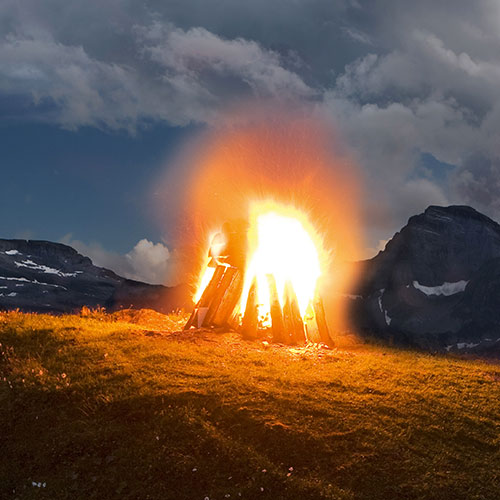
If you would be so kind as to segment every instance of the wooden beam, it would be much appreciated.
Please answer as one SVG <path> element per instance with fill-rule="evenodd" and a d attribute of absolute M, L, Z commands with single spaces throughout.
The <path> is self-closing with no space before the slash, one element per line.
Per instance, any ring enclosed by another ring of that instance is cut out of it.
<path fill-rule="evenodd" d="M 234 270 L 231 275 L 231 280 L 226 289 L 223 295 L 218 308 L 213 318 L 212 323 L 216 326 L 230 326 L 230 320 L 236 307 L 240 300 L 243 288 L 243 274 L 239 269 L 233 268 Z"/>
<path fill-rule="evenodd" d="M 321 296 L 316 292 L 313 302 L 313 306 L 317 324 L 320 341 L 333 348 L 334 344 L 332 339 L 327 325 L 323 302 Z"/>
<path fill-rule="evenodd" d="M 193 326 L 197 327 L 198 319 L 198 313 L 200 308 L 209 307 L 210 302 L 217 287 L 224 274 L 225 270 L 225 266 L 217 266 L 212 277 L 210 281 L 203 292 L 190 317 L 188 321 L 184 327 L 184 330 L 187 330 Z"/>
<path fill-rule="evenodd" d="M 285 329 L 287 333 L 286 337 L 289 343 L 293 344 L 305 342 L 305 338 L 304 327 L 300 311 L 296 294 L 290 281 L 285 282 L 283 314 Z"/>
<path fill-rule="evenodd" d="M 225 271 L 216 288 L 211 299 L 209 307 L 206 315 L 203 321 L 203 326 L 206 327 L 214 326 L 213 324 L 213 320 L 230 285 L 237 270 L 236 268 L 229 266 L 225 268 Z"/>
<path fill-rule="evenodd" d="M 268 282 L 270 298 L 270 310 L 272 325 L 272 330 L 273 342 L 278 343 L 285 343 L 286 339 L 285 332 L 285 327 L 283 319 L 283 315 L 281 305 L 279 299 L 275 277 L 271 274 L 267 274 L 266 277 Z"/>
<path fill-rule="evenodd" d="M 314 343 L 320 343 L 321 339 L 319 333 L 319 331 L 316 320 L 316 317 L 313 306 L 313 301 L 311 300 L 308 305 L 304 318 L 305 325 L 306 331 L 306 336 L 308 341 Z"/>
<path fill-rule="evenodd" d="M 246 306 L 241 329 L 243 338 L 250 340 L 255 340 L 258 336 L 258 315 L 257 292 L 257 280 L 254 278 L 250 287 L 246 304 Z"/>

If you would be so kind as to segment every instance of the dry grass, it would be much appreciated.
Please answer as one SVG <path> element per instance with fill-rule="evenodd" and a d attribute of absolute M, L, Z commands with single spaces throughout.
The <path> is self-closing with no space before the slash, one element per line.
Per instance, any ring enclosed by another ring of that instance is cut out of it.
<path fill-rule="evenodd" d="M 20 313 L 0 313 L 0 498 L 93 499 L 227 499 L 497 499 L 499 490 L 500 366 L 377 347 L 366 347 L 350 350 L 295 349 L 243 342 L 236 334 L 176 333 L 185 319 L 183 315 L 164 317 L 144 312 L 109 315 L 90 311 L 84 316 L 25 315 Z"/>

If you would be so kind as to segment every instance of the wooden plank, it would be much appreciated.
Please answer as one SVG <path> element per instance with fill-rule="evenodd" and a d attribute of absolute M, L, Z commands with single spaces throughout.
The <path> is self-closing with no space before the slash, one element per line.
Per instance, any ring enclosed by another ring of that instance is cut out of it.
<path fill-rule="evenodd" d="M 306 331 L 306 337 L 309 342 L 316 343 L 320 343 L 321 341 L 315 315 L 312 301 L 310 301 L 306 310 L 304 318 L 305 325 Z"/>
<path fill-rule="evenodd" d="M 305 343 L 306 339 L 305 335 L 304 324 L 301 314 L 296 294 L 291 283 L 292 282 L 288 282 L 289 290 L 289 295 L 291 298 L 291 302 L 292 318 L 294 327 L 293 334 L 295 343 Z"/>
<path fill-rule="evenodd" d="M 203 321 L 203 326 L 206 327 L 214 326 L 213 324 L 213 320 L 220 306 L 224 296 L 232 281 L 234 275 L 237 270 L 233 267 L 227 266 L 224 274 L 220 280 L 214 292 L 206 315 Z"/>
<path fill-rule="evenodd" d="M 319 333 L 320 341 L 333 348 L 334 344 L 333 339 L 332 339 L 327 325 L 323 302 L 321 297 L 317 292 L 313 301 L 313 306 Z"/>
<path fill-rule="evenodd" d="M 208 307 L 215 291 L 225 271 L 225 266 L 217 266 L 212 277 L 210 281 L 203 292 L 190 317 L 188 321 L 184 327 L 184 330 L 187 330 L 193 326 L 197 327 L 198 309 L 201 307 Z"/>
<path fill-rule="evenodd" d="M 241 296 L 241 292 L 240 294 L 240 298 L 239 296 L 238 301 L 232 313 L 227 321 L 229 328 L 235 331 L 239 331 L 241 328 L 242 319 L 241 316 L 241 306 L 240 302 Z"/>
<path fill-rule="evenodd" d="M 286 333 L 286 340 L 291 344 L 301 343 L 305 342 L 305 338 L 304 327 L 296 295 L 290 280 L 285 283 L 283 315 Z"/>
<path fill-rule="evenodd" d="M 230 319 L 236 307 L 240 300 L 243 287 L 243 274 L 239 269 L 233 268 L 235 270 L 232 274 L 231 281 L 226 289 L 216 313 L 215 314 L 212 323 L 216 326 L 230 326 Z"/>
<path fill-rule="evenodd" d="M 285 343 L 286 339 L 285 334 L 285 327 L 281 305 L 279 299 L 275 277 L 269 273 L 266 277 L 268 282 L 270 298 L 270 312 L 272 324 L 272 330 L 273 342 L 278 343 Z"/>
<path fill-rule="evenodd" d="M 258 316 L 257 293 L 257 280 L 254 278 L 250 287 L 247 300 L 241 328 L 243 338 L 250 340 L 255 340 L 258 336 Z"/>

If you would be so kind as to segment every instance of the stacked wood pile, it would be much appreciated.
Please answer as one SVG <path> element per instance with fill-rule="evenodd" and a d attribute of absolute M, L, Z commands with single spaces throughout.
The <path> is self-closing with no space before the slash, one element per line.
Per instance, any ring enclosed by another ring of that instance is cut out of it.
<path fill-rule="evenodd" d="M 238 269 L 229 265 L 218 265 L 215 269 L 213 276 L 195 307 L 184 329 L 197 328 L 226 327 L 240 332 L 245 339 L 254 340 L 271 334 L 273 342 L 287 344 L 302 344 L 306 342 L 321 343 L 333 346 L 326 321 L 324 307 L 321 297 L 317 294 L 308 307 L 303 319 L 301 315 L 297 297 L 290 281 L 285 284 L 283 304 L 280 302 L 275 277 L 267 274 L 270 300 L 270 327 L 263 327 L 262 322 L 259 317 L 257 293 L 257 283 L 254 279 L 249 289 L 246 305 L 242 317 L 239 305 L 244 283 L 243 273 Z"/>

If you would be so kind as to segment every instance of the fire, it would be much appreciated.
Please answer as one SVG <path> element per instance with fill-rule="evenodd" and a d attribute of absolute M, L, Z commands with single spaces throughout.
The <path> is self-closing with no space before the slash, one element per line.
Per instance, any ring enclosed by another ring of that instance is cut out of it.
<path fill-rule="evenodd" d="M 272 275 L 275 279 L 280 300 L 283 305 L 285 297 L 285 283 L 290 282 L 297 296 L 300 311 L 303 317 L 316 291 L 317 281 L 322 273 L 322 256 L 325 252 L 322 248 L 321 239 L 303 213 L 293 207 L 269 203 L 256 203 L 251 210 L 249 234 L 249 248 L 255 250 L 251 254 L 245 274 L 245 285 L 241 300 L 246 301 L 249 289 L 254 278 L 257 280 L 257 298 L 260 318 L 269 317 L 271 300 L 269 290 L 268 275 Z"/>
<path fill-rule="evenodd" d="M 215 271 L 215 267 L 209 267 L 209 260 L 207 258 L 204 272 L 201 274 L 201 278 L 198 285 L 195 293 L 193 297 L 193 302 L 196 303 L 199 301 L 203 292 L 208 285 L 213 276 Z"/>
<path fill-rule="evenodd" d="M 224 223 L 242 219 L 248 224 L 246 236 L 246 262 L 241 268 L 244 272 L 241 295 L 237 308 L 243 317 L 254 276 L 257 282 L 252 293 L 256 295 L 260 316 L 269 316 L 270 273 L 275 277 L 278 299 L 283 303 L 285 283 L 290 283 L 296 296 L 300 315 L 304 318 L 311 298 L 317 290 L 324 303 L 329 324 L 339 330 L 347 327 L 343 294 L 355 271 L 349 262 L 359 259 L 363 247 L 361 229 L 361 186 L 357 167 L 354 160 L 340 142 L 334 127 L 312 111 L 287 109 L 265 103 L 261 105 L 248 105 L 229 111 L 220 124 L 189 143 L 170 168 L 158 197 L 163 205 L 159 213 L 178 249 L 177 272 L 180 280 L 188 280 L 193 285 L 195 305 L 202 299 L 202 293 L 217 276 L 213 259 L 207 257 L 207 248 L 212 247 L 214 234 L 221 231 Z"/>
<path fill-rule="evenodd" d="M 307 319 L 314 320 L 318 312 L 318 294 L 317 285 L 327 259 L 327 253 L 323 248 L 322 239 L 308 219 L 306 214 L 293 206 L 268 201 L 264 202 L 252 202 L 246 223 L 229 222 L 217 233 L 212 234 L 205 270 L 201 277 L 195 297 L 197 308 L 188 324 L 208 325 L 217 323 L 223 317 L 227 322 L 231 316 L 233 326 L 239 326 L 248 331 L 248 321 L 252 324 L 250 335 L 256 335 L 258 331 L 272 330 L 273 337 L 285 342 L 305 341 L 307 329 Z M 236 309 L 239 301 L 239 314 L 230 312 Z M 225 316 L 216 312 L 226 308 Z M 233 304 L 227 309 L 223 302 Z"/>

